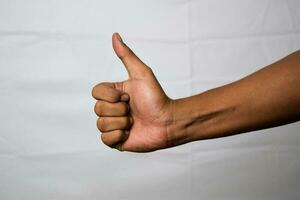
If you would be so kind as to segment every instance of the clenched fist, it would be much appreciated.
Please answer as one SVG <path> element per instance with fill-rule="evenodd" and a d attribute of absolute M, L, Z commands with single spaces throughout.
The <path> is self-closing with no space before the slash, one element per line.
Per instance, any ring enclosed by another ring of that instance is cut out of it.
<path fill-rule="evenodd" d="M 115 33 L 112 37 L 113 48 L 116 54 L 122 61 L 129 75 L 129 79 L 122 82 L 108 83 L 101 83 L 95 86 L 92 91 L 92 95 L 97 101 L 95 105 L 95 112 L 99 117 L 97 121 L 97 127 L 102 132 L 101 136 L 102 142 L 111 147 L 122 151 L 145 152 L 152 151 L 169 147 L 168 140 L 168 124 L 172 122 L 172 108 L 173 100 L 167 97 L 150 68 L 142 62 L 122 40 L 119 34 Z"/>

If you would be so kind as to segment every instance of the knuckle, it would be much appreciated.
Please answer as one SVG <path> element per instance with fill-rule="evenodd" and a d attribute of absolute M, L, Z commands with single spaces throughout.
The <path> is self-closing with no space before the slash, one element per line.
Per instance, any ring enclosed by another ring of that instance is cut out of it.
<path fill-rule="evenodd" d="M 96 98 L 96 92 L 97 88 L 96 90 L 97 86 L 97 85 L 92 88 L 92 92 L 91 92 L 93 97 Z"/>
<path fill-rule="evenodd" d="M 100 137 L 101 140 L 104 144 L 105 142 L 105 134 L 102 133 Z"/>
<path fill-rule="evenodd" d="M 100 128 L 100 118 L 98 118 L 97 121 L 96 125 L 97 123 L 97 126 L 98 130 L 101 131 Z"/>
<path fill-rule="evenodd" d="M 112 148 L 114 147 L 114 145 L 119 143 L 123 141 L 123 134 L 122 130 L 115 130 L 115 131 L 103 133 L 101 135 L 101 139 L 103 143 Z"/>
<path fill-rule="evenodd" d="M 102 105 L 101 101 L 97 101 L 94 107 L 94 112 L 98 115 L 102 114 L 101 113 L 101 106 L 102 108 L 101 103 Z"/>
<path fill-rule="evenodd" d="M 100 83 L 96 85 L 92 88 L 92 95 L 95 99 L 97 97 L 99 92 L 100 92 L 102 87 L 103 87 L 104 83 Z"/>
<path fill-rule="evenodd" d="M 107 134 L 103 133 L 101 135 L 101 140 L 105 145 L 109 145 L 109 143 L 107 139 Z"/>
<path fill-rule="evenodd" d="M 107 83 L 103 82 L 100 83 L 96 86 L 100 87 L 103 87 L 107 85 Z"/>
<path fill-rule="evenodd" d="M 94 86 L 92 90 L 92 95 L 96 100 L 100 95 L 101 97 L 101 93 L 103 93 L 104 88 L 105 90 L 106 85 L 107 84 L 103 82 L 101 83 L 100 83 Z"/>
<path fill-rule="evenodd" d="M 98 121 L 98 129 L 101 131 L 106 131 L 107 129 L 107 122 L 105 118 L 99 118 Z"/>

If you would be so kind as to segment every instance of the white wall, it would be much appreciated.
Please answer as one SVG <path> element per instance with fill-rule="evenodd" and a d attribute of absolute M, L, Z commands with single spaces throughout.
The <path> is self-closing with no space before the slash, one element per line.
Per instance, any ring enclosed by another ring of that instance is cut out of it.
<path fill-rule="evenodd" d="M 93 111 L 94 101 L 90 94 L 92 86 L 98 82 L 122 80 L 127 77 L 123 66 L 113 53 L 111 46 L 111 34 L 115 31 L 120 32 L 124 39 L 147 64 L 151 66 L 168 95 L 174 98 L 183 97 L 234 81 L 300 48 L 300 0 L 228 0 L 224 1 L 210 0 L 114 0 L 107 1 L 67 0 L 46 1 L 29 0 L 0 0 L 0 199 L 7 200 L 62 200 L 103 199 L 107 200 L 174 199 L 204 199 L 208 200 L 221 199 L 271 199 L 300 199 L 300 124 L 296 123 L 282 127 L 219 139 L 195 142 L 166 150 L 143 154 L 120 152 L 110 149 L 99 141 L 99 133 L 96 127 L 96 117 Z"/>

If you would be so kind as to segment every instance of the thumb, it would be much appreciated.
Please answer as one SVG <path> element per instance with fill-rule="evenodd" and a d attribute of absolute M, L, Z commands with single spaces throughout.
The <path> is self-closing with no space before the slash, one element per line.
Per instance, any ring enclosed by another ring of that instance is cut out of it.
<path fill-rule="evenodd" d="M 150 70 L 150 68 L 143 63 L 134 53 L 123 41 L 119 34 L 118 33 L 114 33 L 112 37 L 112 40 L 113 48 L 116 54 L 121 60 L 126 68 L 130 78 L 141 78 L 145 76 Z"/>

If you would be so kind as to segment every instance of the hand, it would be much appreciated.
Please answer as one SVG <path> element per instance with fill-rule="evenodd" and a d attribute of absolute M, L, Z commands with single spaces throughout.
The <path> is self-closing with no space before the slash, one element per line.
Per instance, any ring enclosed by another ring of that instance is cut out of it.
<path fill-rule="evenodd" d="M 124 64 L 129 75 L 129 79 L 123 82 L 109 83 L 101 83 L 93 88 L 92 95 L 98 100 L 95 106 L 95 112 L 100 117 L 96 123 L 101 133 L 102 141 L 107 145 L 122 151 L 147 152 L 174 146 L 194 141 L 227 136 L 276 126 L 299 121 L 300 117 L 299 113 L 300 103 L 299 89 L 300 81 L 299 76 L 300 50 L 240 80 L 218 88 L 212 89 L 197 95 L 175 100 L 168 98 L 162 89 L 150 68 L 143 63 L 123 42 L 118 34 L 114 34 L 112 39 L 115 52 Z"/>
<path fill-rule="evenodd" d="M 129 75 L 129 79 L 123 82 L 109 83 L 100 83 L 93 88 L 92 94 L 94 98 L 98 100 L 95 105 L 95 113 L 100 117 L 97 121 L 97 127 L 102 132 L 101 136 L 102 142 L 113 148 L 116 148 L 121 151 L 146 152 L 152 151 L 169 147 L 168 134 L 168 125 L 172 120 L 172 106 L 173 100 L 167 97 L 154 75 L 151 69 L 142 62 L 124 43 L 118 33 L 114 33 L 112 37 L 113 48 L 116 54 L 122 61 Z"/>

